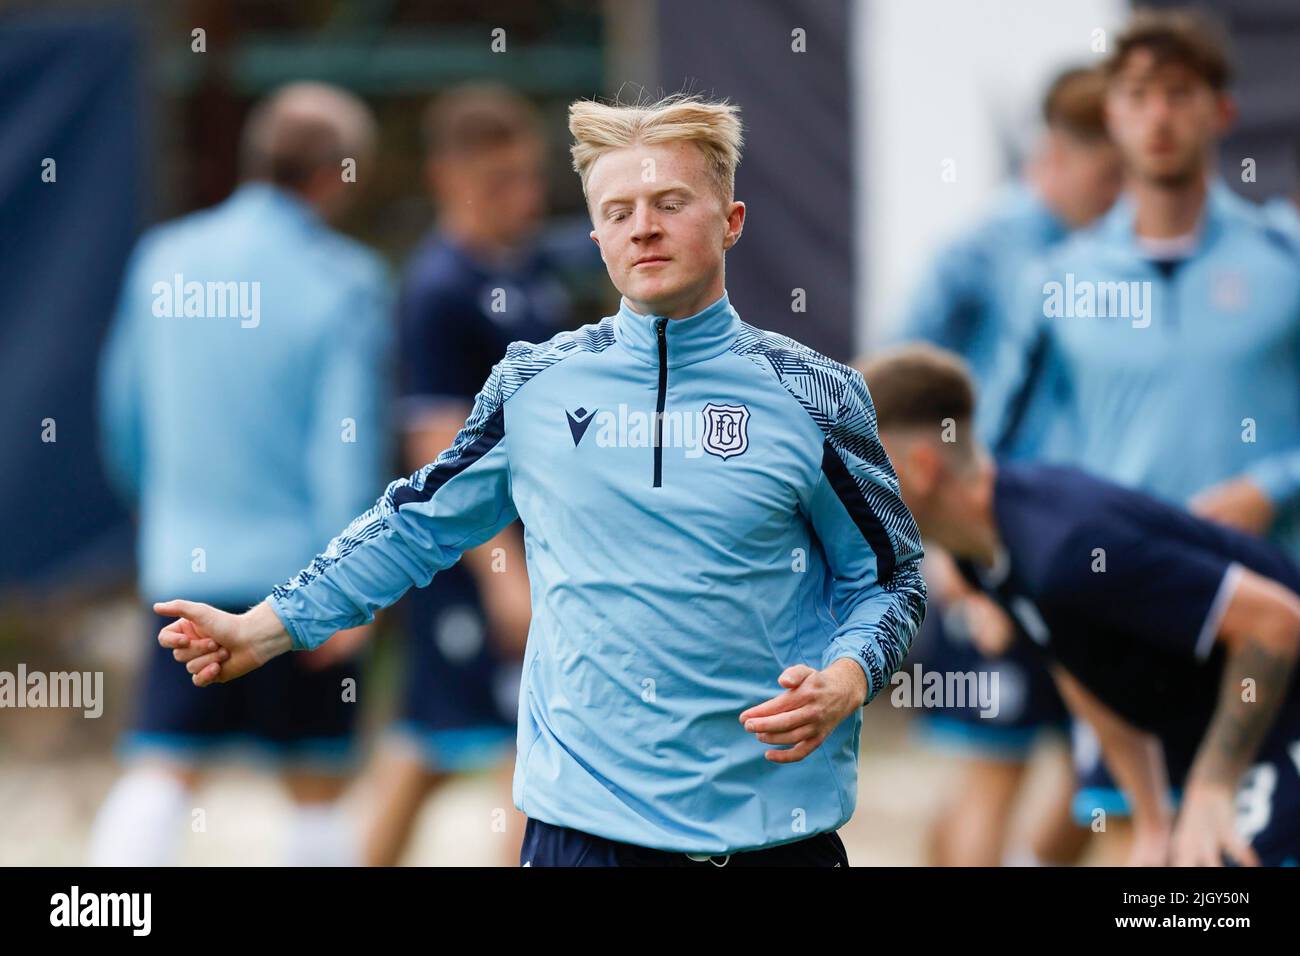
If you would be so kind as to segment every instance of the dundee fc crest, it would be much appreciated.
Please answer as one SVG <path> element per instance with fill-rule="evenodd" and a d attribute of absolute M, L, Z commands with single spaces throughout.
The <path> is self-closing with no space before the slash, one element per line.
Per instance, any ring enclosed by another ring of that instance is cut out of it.
<path fill-rule="evenodd" d="M 704 450 L 723 459 L 739 455 L 745 452 L 748 446 L 747 425 L 751 413 L 746 406 L 717 404 L 710 402 L 703 409 L 704 423 L 702 442 Z"/>

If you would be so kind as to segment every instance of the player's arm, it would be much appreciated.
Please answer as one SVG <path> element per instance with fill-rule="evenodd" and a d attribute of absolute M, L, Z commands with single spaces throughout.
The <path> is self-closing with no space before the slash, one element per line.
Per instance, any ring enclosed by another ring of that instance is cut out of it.
<path fill-rule="evenodd" d="M 1158 738 L 1135 727 L 1108 707 L 1062 667 L 1053 665 L 1052 674 L 1063 699 L 1072 714 L 1086 722 L 1096 734 L 1106 766 L 1131 802 L 1135 839 L 1129 863 L 1136 866 L 1154 866 L 1167 864 L 1174 813 L 1169 798 L 1169 783 L 1163 748 Z"/>
<path fill-rule="evenodd" d="M 964 354 L 969 350 L 976 322 L 985 306 L 983 302 L 983 285 L 987 280 L 987 270 L 976 249 L 968 242 L 957 242 L 946 247 L 934 259 L 914 289 L 898 324 L 895 338 L 901 341 L 921 340 Z"/>
<path fill-rule="evenodd" d="M 531 619 L 531 597 L 522 538 L 519 528 L 512 526 L 504 529 L 487 542 L 464 553 L 461 560 L 474 579 L 490 622 L 492 636 L 506 645 L 499 650 L 516 655 L 523 653 Z M 422 409 L 408 418 L 404 443 L 404 455 L 409 468 L 415 469 L 432 460 L 453 441 L 469 410 L 468 406 L 448 397 Z"/>
<path fill-rule="evenodd" d="M 316 648 L 337 632 L 371 622 L 377 610 L 395 603 L 411 586 L 426 586 L 436 572 L 454 564 L 465 551 L 489 539 L 518 516 L 510 496 L 503 388 L 499 363 L 477 397 L 473 412 L 451 447 L 431 463 L 409 477 L 392 482 L 371 509 L 355 519 L 306 569 L 274 590 L 265 602 L 244 615 L 227 615 L 206 606 L 174 601 L 156 605 L 159 613 L 183 617 L 188 624 L 170 624 L 158 636 L 202 686 L 240 676 L 280 652 Z M 274 626 L 267 612 L 280 623 Z"/>
<path fill-rule="evenodd" d="M 967 581 L 951 556 L 941 548 L 927 542 L 922 568 L 928 591 L 930 606 L 941 609 L 946 628 L 955 634 L 966 634 L 978 651 L 989 658 L 1006 653 L 1015 637 L 1015 624 L 993 598 Z"/>
<path fill-rule="evenodd" d="M 823 445 L 821 470 L 805 504 L 811 528 L 821 543 L 832 579 L 832 609 L 838 626 L 824 652 L 821 671 L 802 664 L 786 669 L 777 680 L 785 692 L 740 714 L 741 723 L 761 741 L 790 748 L 767 751 L 766 758 L 779 763 L 799 761 L 813 751 L 843 719 L 881 692 L 902 662 L 925 614 L 926 589 L 920 570 L 923 553 L 919 532 L 899 493 L 897 478 L 877 436 L 874 410 L 860 373 L 853 372 L 847 379 L 836 419 Z"/>
<path fill-rule="evenodd" d="M 1240 777 L 1253 760 L 1282 703 L 1300 647 L 1300 598 L 1282 585 L 1229 560 L 1188 533 L 1185 525 L 1154 504 L 1148 508 L 1129 507 L 1089 513 L 1054 560 L 1046 590 L 1059 611 L 1186 658 L 1207 659 L 1216 640 L 1226 648 L 1221 689 L 1211 721 L 1200 743 L 1188 777 L 1173 834 L 1170 861 L 1176 865 L 1221 865 L 1224 854 L 1241 863 L 1253 863 L 1255 856 L 1234 830 L 1234 796 Z M 1090 560 L 1099 550 L 1108 556 L 1105 573 L 1089 573 Z"/>
<path fill-rule="evenodd" d="M 1189 509 L 1203 518 L 1249 533 L 1262 535 L 1269 531 L 1280 508 L 1289 505 L 1294 498 L 1296 492 L 1287 486 L 1291 480 L 1289 463 L 1285 460 L 1265 462 L 1259 469 L 1206 488 L 1193 497 L 1188 503 Z"/>
<path fill-rule="evenodd" d="M 470 411 L 479 384 L 465 356 L 483 353 L 489 346 L 481 340 L 483 316 L 437 280 L 421 279 L 418 273 L 409 276 L 399 306 L 402 452 L 407 468 L 417 470 L 450 446 Z M 531 600 L 521 528 L 508 527 L 482 545 L 468 550 L 461 559 L 479 591 L 491 639 L 504 654 L 522 655 L 531 619 Z"/>
<path fill-rule="evenodd" d="M 1174 863 L 1181 865 L 1220 865 L 1223 852 L 1242 864 L 1257 862 L 1252 851 L 1235 833 L 1233 803 L 1239 780 L 1252 761 L 1274 721 L 1288 691 L 1300 649 L 1300 597 L 1282 585 L 1246 569 L 1236 568 L 1237 577 L 1216 637 L 1227 649 L 1218 703 L 1190 770 L 1174 839 Z"/>
<path fill-rule="evenodd" d="M 995 358 L 988 382 L 982 383 L 977 416 L 981 431 L 990 435 L 994 454 L 1016 454 L 1025 449 L 1039 450 L 1046 438 L 1046 429 L 1058 430 L 1074 420 L 1068 414 L 1066 377 L 1055 343 L 1051 321 L 1045 314 L 1044 286 L 1053 274 L 1050 266 L 1039 260 L 1026 265 L 1010 289 L 996 300 L 995 323 L 999 332 L 994 351 Z"/>

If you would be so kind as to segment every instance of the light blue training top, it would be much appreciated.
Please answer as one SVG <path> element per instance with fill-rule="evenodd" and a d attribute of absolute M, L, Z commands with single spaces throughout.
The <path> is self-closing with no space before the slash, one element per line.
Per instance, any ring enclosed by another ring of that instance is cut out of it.
<path fill-rule="evenodd" d="M 409 478 L 396 481 L 301 574 L 273 591 L 269 601 L 299 648 L 316 647 L 337 630 L 360 624 L 519 516 L 524 526 L 533 608 L 519 707 L 514 802 L 531 818 L 646 847 L 721 855 L 798 840 L 843 825 L 854 811 L 861 716 L 856 712 L 800 763 L 776 764 L 763 758 L 769 747 L 740 725 L 739 713 L 782 692 L 776 678 L 794 664 L 820 669 L 844 657 L 862 666 L 872 697 L 883 689 L 907 652 L 924 613 L 920 539 L 877 436 L 874 409 L 861 374 L 793 341 L 743 323 L 725 296 L 693 317 L 676 320 L 638 314 L 624 304 L 618 314 L 539 344 L 513 343 L 476 398 L 473 413 L 449 450 Z"/>

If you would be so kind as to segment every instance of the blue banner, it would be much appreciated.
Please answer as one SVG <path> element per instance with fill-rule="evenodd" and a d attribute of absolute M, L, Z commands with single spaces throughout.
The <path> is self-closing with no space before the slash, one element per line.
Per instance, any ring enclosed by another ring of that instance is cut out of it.
<path fill-rule="evenodd" d="M 94 401 L 97 358 L 115 300 L 122 267 L 138 229 L 141 206 L 141 99 L 137 85 L 139 54 L 130 18 L 78 18 L 76 25 L 60 20 L 11 16 L 0 21 L 0 229 L 0 433 L 4 438 L 0 485 L 3 543 L 0 549 L 0 590 L 83 587 L 130 577 L 131 536 L 127 516 L 103 479 L 98 451 Z"/>

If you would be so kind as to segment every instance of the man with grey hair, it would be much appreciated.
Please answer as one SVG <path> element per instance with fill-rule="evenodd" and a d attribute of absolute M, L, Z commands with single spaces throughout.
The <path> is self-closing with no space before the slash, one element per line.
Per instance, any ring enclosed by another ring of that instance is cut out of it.
<path fill-rule="evenodd" d="M 365 506 L 386 461 L 385 366 L 388 353 L 390 290 L 385 268 L 373 253 L 328 227 L 354 200 L 373 148 L 375 124 L 367 106 L 347 92 L 320 84 L 293 84 L 256 105 L 245 127 L 241 150 L 242 184 L 222 204 L 150 230 L 140 241 L 128 266 L 101 368 L 100 407 L 103 454 L 114 486 L 138 510 L 139 593 L 147 605 L 184 587 L 216 605 L 240 612 L 259 601 L 265 581 L 292 573 L 321 548 L 339 525 Z M 164 864 L 177 862 L 190 793 L 212 757 L 235 744 L 249 744 L 270 757 L 296 804 L 285 859 L 298 864 L 353 863 L 357 850 L 335 806 L 353 759 L 355 667 L 349 662 L 365 629 L 355 629 L 337 651 L 284 658 L 252 680 L 214 693 L 199 690 L 156 642 L 148 654 L 124 745 L 129 769 L 108 795 L 93 829 L 91 857 L 96 864 Z M 155 634 L 161 624 L 151 616 L 141 633 Z"/>
<path fill-rule="evenodd" d="M 336 219 L 350 203 L 354 191 L 345 187 L 355 184 L 355 177 L 344 174 L 372 157 L 376 135 L 374 118 L 366 105 L 354 95 L 325 84 L 303 82 L 288 85 L 254 107 L 243 131 L 241 143 L 241 172 L 246 180 L 261 180 L 297 193 L 326 220 Z"/>

